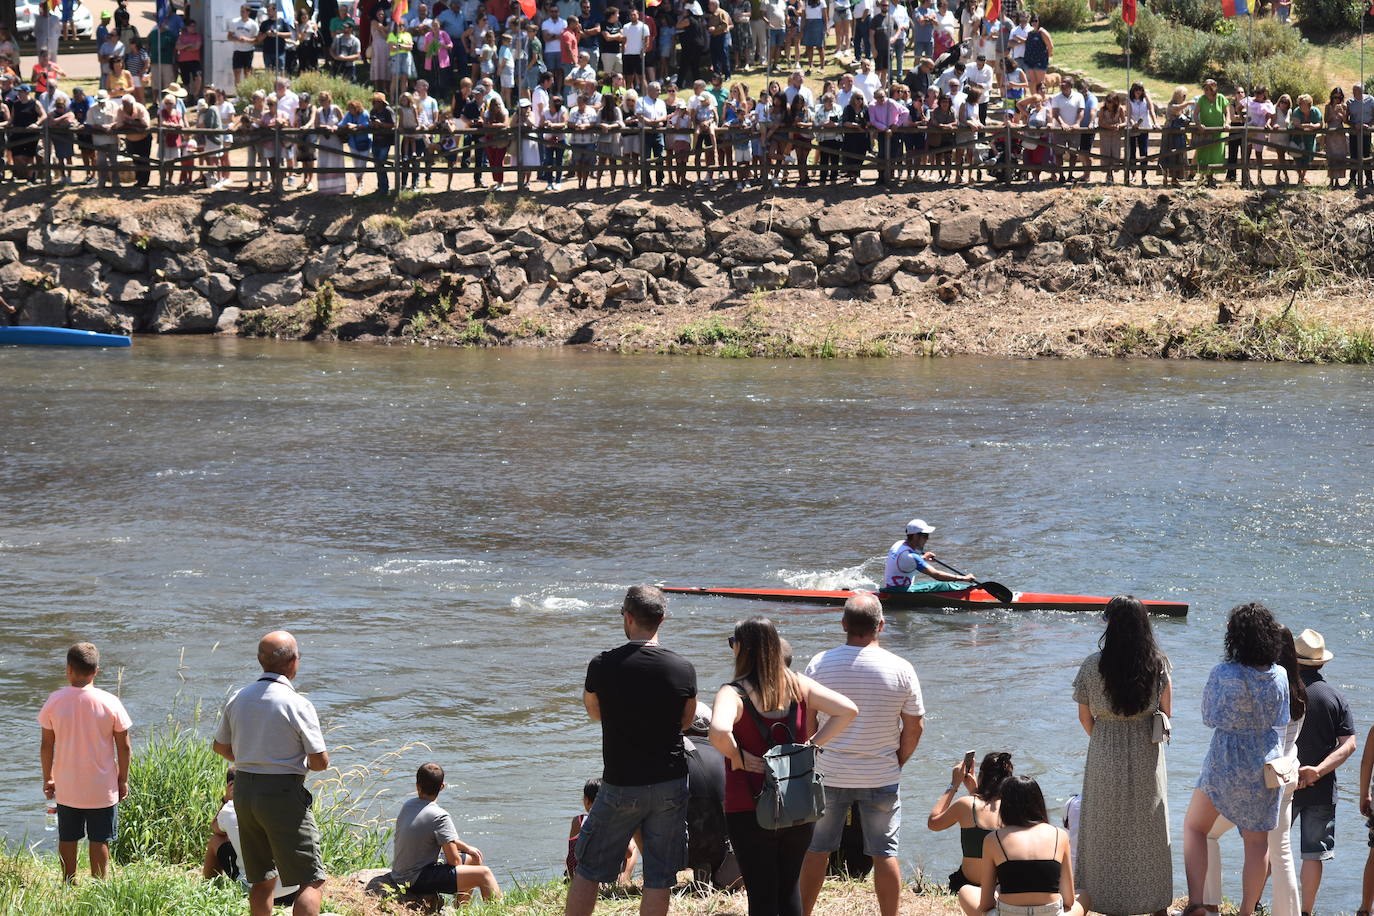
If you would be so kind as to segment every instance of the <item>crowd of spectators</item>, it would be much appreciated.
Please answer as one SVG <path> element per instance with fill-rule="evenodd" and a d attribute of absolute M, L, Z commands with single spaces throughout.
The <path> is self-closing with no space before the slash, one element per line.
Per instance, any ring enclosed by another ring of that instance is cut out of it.
<path fill-rule="evenodd" d="M 942 0 L 666 0 L 645 8 L 640 0 L 561 0 L 541 8 L 498 0 L 440 0 L 394 11 L 377 1 L 338 4 L 336 16 L 301 12 L 293 24 L 269 7 L 244 7 L 228 26 L 234 86 L 204 85 L 205 37 L 196 21 L 172 8 L 142 37 L 121 8 L 97 29 L 100 89 L 63 91 L 56 39 L 41 42 L 27 83 L 15 43 L 0 30 L 0 127 L 6 128 L 9 163 L 17 180 L 147 185 L 157 169 L 163 186 L 247 184 L 334 194 L 353 192 L 434 185 L 434 172 L 469 174 L 472 187 L 561 189 L 565 179 L 589 186 L 727 183 L 740 190 L 788 183 L 929 180 L 950 182 L 1132 180 L 1178 186 L 1184 180 L 1309 184 L 1308 173 L 1323 168 L 1332 187 L 1369 180 L 1374 101 L 1358 86 L 1332 89 L 1328 99 L 1271 97 L 1265 86 L 1223 94 L 1210 79 L 1197 96 L 1181 86 L 1166 100 L 1153 99 L 1142 84 L 1096 94 L 1088 81 L 1051 71 L 1054 40 L 1035 15 L 960 3 L 958 16 Z M 293 90 L 293 77 L 323 68 L 359 89 L 345 97 Z M 258 67 L 277 75 L 273 90 L 237 91 Z M 824 79 L 827 57 L 840 75 Z"/>

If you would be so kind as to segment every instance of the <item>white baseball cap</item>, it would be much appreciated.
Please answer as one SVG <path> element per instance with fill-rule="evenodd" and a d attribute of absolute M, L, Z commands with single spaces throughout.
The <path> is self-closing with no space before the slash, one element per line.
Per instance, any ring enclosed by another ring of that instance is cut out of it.
<path fill-rule="evenodd" d="M 906 534 L 930 534 L 936 529 L 920 518 L 909 521 L 905 527 Z"/>

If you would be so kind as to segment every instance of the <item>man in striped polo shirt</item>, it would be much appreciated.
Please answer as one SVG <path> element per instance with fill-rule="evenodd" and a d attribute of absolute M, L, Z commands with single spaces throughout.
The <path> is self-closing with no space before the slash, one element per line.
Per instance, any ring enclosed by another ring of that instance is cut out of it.
<path fill-rule="evenodd" d="M 858 804 L 866 854 L 873 858 L 875 890 L 882 916 L 897 916 L 902 878 L 897 858 L 900 821 L 899 780 L 903 766 L 915 751 L 923 730 L 924 707 L 918 679 L 912 664 L 879 646 L 879 637 L 885 624 L 878 596 L 864 592 L 847 600 L 841 623 L 847 643 L 814 656 L 804 674 L 851 699 L 859 708 L 858 717 L 848 729 L 828 745 L 818 764 L 824 777 L 826 813 L 816 825 L 800 878 L 805 915 L 810 916 L 822 886 L 830 854 L 839 847 L 844 825 L 852 803 Z"/>

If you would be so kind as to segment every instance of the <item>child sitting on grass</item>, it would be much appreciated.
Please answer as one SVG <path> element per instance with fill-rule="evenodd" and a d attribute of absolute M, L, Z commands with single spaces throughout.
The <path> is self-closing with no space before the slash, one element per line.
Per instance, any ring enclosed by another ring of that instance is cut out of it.
<path fill-rule="evenodd" d="M 575 849 L 582 827 L 600 790 L 602 779 L 594 778 L 584 783 L 583 798 L 584 813 L 574 816 L 571 821 L 568 842 L 568 851 L 566 861 L 566 876 L 571 879 L 576 872 L 577 864 Z M 636 839 L 631 839 L 625 855 L 624 866 L 616 881 L 617 885 L 626 886 L 631 884 L 634 871 L 639 855 Z"/>

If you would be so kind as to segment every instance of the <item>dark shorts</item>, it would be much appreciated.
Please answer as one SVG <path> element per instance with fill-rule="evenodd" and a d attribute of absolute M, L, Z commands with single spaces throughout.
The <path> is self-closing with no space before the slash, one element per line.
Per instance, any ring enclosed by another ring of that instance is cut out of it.
<path fill-rule="evenodd" d="M 236 51 L 232 52 L 232 69 L 241 70 L 250 69 L 252 66 L 254 53 L 251 49 L 247 51 Z"/>
<path fill-rule="evenodd" d="M 436 894 L 454 894 L 457 889 L 458 874 L 455 867 L 447 864 L 436 863 L 425 866 L 413 882 L 409 885 L 408 892 L 413 895 L 424 896 Z"/>
<path fill-rule="evenodd" d="M 1298 822 L 1299 832 L 1300 857 L 1304 861 L 1326 861 L 1334 858 L 1335 833 L 1335 806 L 1318 804 L 1295 807 L 1293 811 L 1294 820 Z"/>
<path fill-rule="evenodd" d="M 235 782 L 235 805 L 240 824 L 241 857 L 245 876 L 251 885 L 276 876 L 285 885 L 305 885 L 324 880 L 326 876 L 319 852 L 319 834 L 311 812 L 312 797 L 300 776 L 247 773 L 239 770 Z"/>
<path fill-rule="evenodd" d="M 1086 153 L 1092 150 L 1094 138 L 1091 132 L 1080 134 L 1078 138 L 1078 144 L 1080 151 Z"/>
<path fill-rule="evenodd" d="M 625 74 L 644 74 L 643 56 L 639 54 L 626 54 L 622 55 L 623 70 Z"/>
<path fill-rule="evenodd" d="M 112 843 L 117 835 L 117 806 L 95 809 L 75 808 L 57 804 L 58 838 L 60 842 L 75 842 L 85 838 L 94 843 Z"/>
<path fill-rule="evenodd" d="M 191 83 L 202 74 L 202 63 L 199 61 L 184 61 L 177 63 L 177 70 L 181 81 L 183 85 L 187 85 Z"/>

